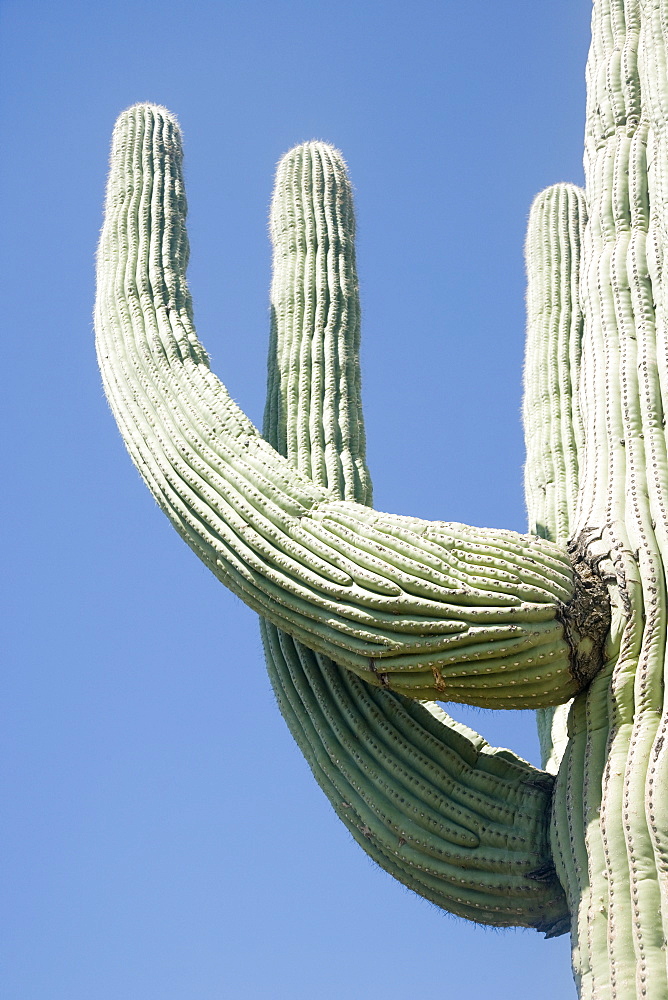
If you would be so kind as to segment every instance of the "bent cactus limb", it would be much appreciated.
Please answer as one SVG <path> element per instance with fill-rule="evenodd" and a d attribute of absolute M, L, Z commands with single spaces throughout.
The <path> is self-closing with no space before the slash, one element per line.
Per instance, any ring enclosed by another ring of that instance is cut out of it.
<path fill-rule="evenodd" d="M 265 440 L 232 402 L 196 338 L 185 274 L 188 253 L 179 130 L 171 114 L 153 106 L 136 106 L 121 116 L 115 132 L 106 216 L 98 257 L 97 346 L 107 394 L 133 459 L 174 526 L 215 574 L 261 615 L 270 673 L 287 721 L 336 811 L 368 853 L 406 884 L 456 913 L 500 925 L 518 923 L 558 932 L 566 919 L 561 881 L 570 914 L 575 972 L 582 997 L 666 1000 L 666 928 L 668 924 L 668 709 L 665 684 L 668 529 L 668 451 L 665 426 L 668 389 L 668 295 L 663 264 L 668 236 L 668 0 L 595 0 L 588 77 L 585 196 L 567 185 L 550 188 L 534 205 L 527 244 L 530 285 L 525 419 L 528 439 L 527 482 L 530 536 L 372 512 L 364 456 L 357 359 L 359 329 L 350 198 L 343 165 L 329 146 L 307 143 L 281 165 L 273 216 L 276 253 L 272 347 Z M 539 709 L 547 775 L 408 697 Z"/>
<path fill-rule="evenodd" d="M 587 682 L 600 666 L 600 642 L 580 632 L 578 610 L 589 597 L 563 548 L 534 536 L 378 513 L 312 482 L 266 443 L 209 368 L 195 334 L 185 276 L 187 245 L 179 128 L 170 114 L 154 106 L 137 106 L 122 114 L 114 132 L 105 221 L 99 250 L 96 319 L 99 358 L 108 397 L 134 461 L 172 523 L 215 575 L 272 624 L 371 682 L 419 698 L 437 697 L 489 707 L 539 707 L 567 701 Z"/>

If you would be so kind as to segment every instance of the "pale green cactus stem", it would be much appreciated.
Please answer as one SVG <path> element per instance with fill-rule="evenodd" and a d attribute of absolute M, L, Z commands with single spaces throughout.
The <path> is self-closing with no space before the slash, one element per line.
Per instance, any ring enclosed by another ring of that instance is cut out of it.
<path fill-rule="evenodd" d="M 527 339 L 525 361 L 525 393 L 523 411 L 526 444 L 525 489 L 531 532 L 562 544 L 569 542 L 578 494 L 578 472 L 584 449 L 584 432 L 578 396 L 584 318 L 580 307 L 578 288 L 582 244 L 587 215 L 584 191 L 572 185 L 560 184 L 548 189 L 537 197 L 531 209 L 526 244 L 527 276 Z"/>
<path fill-rule="evenodd" d="M 552 825 L 552 843 L 559 875 L 568 895 L 573 922 L 574 966 L 582 997 L 665 997 L 668 993 L 666 966 L 667 913 L 665 706 L 666 587 L 665 582 L 667 468 L 665 432 L 666 356 L 666 318 L 662 261 L 665 250 L 666 200 L 665 182 L 666 73 L 666 3 L 598 1 L 594 7 L 592 45 L 588 67 L 588 99 L 585 159 L 589 219 L 584 231 L 579 289 L 584 319 L 579 399 L 586 441 L 578 457 L 578 501 L 567 528 L 574 549 L 587 547 L 607 582 L 613 608 L 604 669 L 574 702 L 568 718 L 568 738 L 557 778 Z M 573 437 L 554 434 L 553 451 L 573 454 Z"/>
<path fill-rule="evenodd" d="M 587 215 L 585 193 L 574 185 L 558 184 L 538 195 L 531 209 L 526 242 L 527 278 L 527 332 L 524 379 L 525 385 L 523 412 L 526 445 L 525 488 L 530 531 L 561 544 L 568 543 L 578 494 L 578 477 L 584 449 L 584 431 L 579 406 L 580 367 L 584 318 L 580 307 L 578 287 L 582 244 Z M 567 744 L 567 720 L 570 704 L 537 710 L 537 719 L 543 767 L 555 774 Z"/>
<path fill-rule="evenodd" d="M 540 707 L 569 699 L 600 666 L 599 643 L 580 631 L 572 612 L 586 597 L 564 550 L 534 536 L 377 513 L 311 482 L 267 445 L 210 370 L 194 331 L 186 282 L 185 202 L 180 164 L 180 135 L 172 116 L 152 106 L 136 106 L 121 116 L 115 129 L 105 222 L 100 243 L 96 318 L 99 357 L 108 396 L 135 463 L 177 529 L 214 573 L 261 615 L 296 638 L 373 682 L 418 697 L 445 697 L 486 707 Z"/>
<path fill-rule="evenodd" d="M 587 85 L 586 194 L 567 184 L 549 188 L 533 204 L 527 240 L 529 283 L 524 415 L 527 437 L 526 488 L 530 536 L 371 512 L 358 368 L 359 320 L 351 195 L 340 156 L 320 142 L 298 147 L 280 164 L 272 213 L 275 253 L 272 336 L 264 441 L 210 370 L 194 329 L 185 276 L 188 255 L 179 128 L 165 109 L 140 105 L 121 115 L 115 132 L 106 216 L 99 253 L 98 352 L 109 399 L 136 465 L 179 532 L 217 576 L 260 613 L 270 675 L 287 722 L 338 815 L 372 858 L 411 888 L 455 913 L 486 923 L 526 925 L 556 934 L 571 920 L 574 969 L 581 997 L 665 1000 L 668 909 L 668 705 L 666 701 L 666 583 L 668 471 L 665 418 L 668 389 L 668 305 L 663 263 L 668 237 L 668 0 L 595 0 Z M 405 695 L 498 707 L 538 707 L 545 773 L 488 744 L 433 705 L 409 700 Z"/>
<path fill-rule="evenodd" d="M 450 719 L 436 704 L 426 707 L 369 685 L 321 654 L 315 653 L 269 623 L 261 623 L 269 672 L 285 719 L 334 809 L 367 853 L 403 883 L 449 911 L 487 924 L 532 926 L 554 935 L 568 928 L 564 898 L 551 863 L 547 837 L 552 782 L 548 776 L 505 750 L 490 749 L 481 737 Z M 308 143 L 293 150 L 279 164 L 271 215 L 271 230 L 274 249 L 271 338 L 265 436 L 300 469 L 341 499 L 370 500 L 370 482 L 365 463 L 359 368 L 359 306 L 354 250 L 354 218 L 350 186 L 340 154 L 323 143 Z"/>

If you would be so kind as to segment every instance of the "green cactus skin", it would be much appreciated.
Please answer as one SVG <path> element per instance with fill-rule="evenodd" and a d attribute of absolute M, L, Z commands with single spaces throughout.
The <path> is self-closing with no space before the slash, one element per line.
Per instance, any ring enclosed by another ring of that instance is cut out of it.
<path fill-rule="evenodd" d="M 547 845 L 551 778 L 510 753 L 489 748 L 479 735 L 456 724 L 439 707 L 416 704 L 386 689 L 372 687 L 326 657 L 313 652 L 266 621 L 261 626 L 269 673 L 284 717 L 318 781 L 348 829 L 374 859 L 400 881 L 442 907 L 478 922 L 533 926 L 553 934 L 568 928 L 568 915 Z M 354 219 L 350 186 L 341 156 L 323 143 L 308 143 L 293 150 L 279 164 L 270 222 L 273 243 L 272 326 L 264 436 L 312 479 L 342 498 L 371 502 L 371 486 L 365 463 L 359 364 L 359 308 L 354 251 Z M 314 271 L 321 279 L 311 291 Z"/>
<path fill-rule="evenodd" d="M 665 416 L 668 387 L 668 299 L 663 263 L 668 237 L 668 0 L 595 0 L 587 76 L 586 193 L 561 183 L 540 194 L 532 208 L 526 247 L 529 278 L 524 417 L 527 437 L 526 487 L 529 536 L 376 513 L 370 509 L 358 367 L 359 319 L 351 192 L 339 154 L 320 142 L 297 147 L 280 164 L 271 220 L 275 255 L 265 440 L 231 401 L 195 335 L 185 275 L 188 254 L 179 129 L 170 113 L 153 105 L 132 107 L 117 122 L 98 268 L 97 349 L 107 395 L 134 462 L 177 530 L 218 577 L 260 614 L 269 674 L 287 723 L 339 817 L 368 854 L 406 885 L 446 909 L 482 923 L 531 926 L 553 935 L 570 926 L 579 995 L 588 1000 L 666 1000 L 668 904 L 668 706 L 666 702 L 666 584 L 668 469 Z M 493 707 L 533 707 L 538 711 L 545 772 L 537 769 L 450 719 L 429 697 Z"/>
<path fill-rule="evenodd" d="M 105 221 L 99 250 L 96 319 L 98 354 L 108 397 L 135 464 L 176 528 L 216 576 L 270 622 L 370 681 L 419 698 L 442 697 L 486 707 L 541 707 L 569 700 L 600 667 L 600 644 L 579 630 L 576 611 L 587 597 L 564 549 L 534 536 L 377 513 L 313 483 L 266 443 L 210 370 L 195 334 L 185 276 L 187 244 L 179 130 L 165 109 L 138 105 L 122 115 L 115 128 Z"/>
<path fill-rule="evenodd" d="M 525 387 L 523 413 L 526 445 L 525 486 L 530 531 L 562 544 L 568 543 L 578 490 L 578 477 L 584 449 L 584 432 L 578 394 L 584 317 L 579 302 L 578 285 L 582 244 L 587 216 L 585 192 L 573 185 L 557 184 L 538 195 L 531 209 L 526 242 L 527 278 L 527 334 L 524 379 Z M 543 765 L 549 772 L 556 773 L 567 742 L 568 705 L 536 710 Z"/>

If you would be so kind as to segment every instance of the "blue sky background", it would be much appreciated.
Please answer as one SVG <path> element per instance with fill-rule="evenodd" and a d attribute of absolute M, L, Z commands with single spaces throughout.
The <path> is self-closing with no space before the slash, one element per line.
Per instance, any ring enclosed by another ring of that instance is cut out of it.
<path fill-rule="evenodd" d="M 523 238 L 534 193 L 556 180 L 580 181 L 590 0 L 434 2 L 281 0 L 187 3 L 2 0 L 0 18 L 4 302 L 3 381 L 5 476 L 2 523 L 7 567 L 4 705 L 3 996 L 10 1000 L 432 999 L 448 997 L 574 998 L 567 938 L 544 942 L 535 932 L 483 930 L 450 917 L 412 895 L 372 865 L 339 824 L 288 735 L 266 678 L 255 616 L 211 578 L 162 517 L 127 457 L 103 397 L 93 346 L 94 261 L 113 122 L 122 108 L 144 99 L 167 105 L 184 129 L 192 252 L 190 274 L 199 333 L 234 397 L 258 423 L 263 409 L 270 253 L 267 214 L 275 162 L 294 143 L 316 137 L 343 149 L 357 194 L 367 434 L 377 509 L 525 530 L 520 413 L 524 314 Z M 453 712 L 496 742 L 537 760 L 532 714 L 457 710 Z"/>

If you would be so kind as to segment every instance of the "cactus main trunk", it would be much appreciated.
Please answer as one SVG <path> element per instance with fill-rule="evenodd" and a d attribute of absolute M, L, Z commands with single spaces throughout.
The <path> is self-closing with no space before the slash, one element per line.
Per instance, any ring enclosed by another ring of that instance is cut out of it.
<path fill-rule="evenodd" d="M 570 538 L 570 550 L 586 560 L 607 583 L 612 612 L 603 669 L 571 705 L 565 728 L 563 709 L 554 713 L 551 744 L 542 718 L 546 754 L 557 773 L 551 833 L 555 862 L 571 906 L 574 966 L 582 997 L 657 998 L 667 997 L 666 930 L 668 926 L 666 774 L 666 584 L 668 472 L 665 426 L 668 349 L 663 261 L 666 246 L 668 150 L 665 137 L 667 124 L 666 30 L 668 3 L 601 0 L 594 5 L 591 49 L 587 72 L 588 94 L 585 158 L 588 218 L 585 226 L 571 224 L 570 238 L 564 239 L 569 215 L 585 213 L 581 194 L 556 188 L 541 197 L 534 208 L 527 247 L 530 279 L 529 329 L 542 327 L 550 345 L 567 345 L 549 364 L 550 391 L 541 393 L 541 363 L 527 362 L 527 431 L 542 411 L 548 447 L 538 448 L 528 433 L 527 498 L 534 529 L 554 540 Z M 560 329 L 545 333 L 554 321 Z M 557 298 L 569 286 L 572 294 Z"/>
<path fill-rule="evenodd" d="M 188 254 L 179 129 L 170 113 L 153 106 L 132 107 L 117 123 L 98 267 L 97 336 L 105 389 L 134 461 L 177 530 L 218 577 L 261 614 L 268 667 L 285 719 L 339 816 L 371 857 L 416 892 L 463 917 L 499 925 L 518 924 L 558 934 L 571 922 L 574 968 L 581 996 L 590 1000 L 664 1000 L 668 995 L 668 770 L 666 668 L 668 517 L 668 296 L 663 262 L 668 244 L 668 0 L 595 0 L 588 77 L 585 192 L 560 184 L 541 194 L 532 208 L 527 245 L 529 284 L 525 405 L 529 536 L 370 511 L 357 357 L 359 326 L 350 189 L 337 152 L 318 142 L 297 148 L 280 165 L 273 211 L 275 266 L 269 388 L 264 439 L 230 399 L 195 335 L 185 275 Z M 434 697 L 489 707 L 536 707 L 546 772 L 498 749 L 421 699 Z"/>

